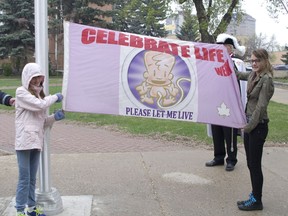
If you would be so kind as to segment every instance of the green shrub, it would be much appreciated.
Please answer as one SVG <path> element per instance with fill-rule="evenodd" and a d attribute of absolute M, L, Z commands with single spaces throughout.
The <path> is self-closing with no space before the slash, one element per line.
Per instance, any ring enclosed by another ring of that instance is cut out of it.
<path fill-rule="evenodd" d="M 3 75 L 6 76 L 11 76 L 12 74 L 12 67 L 11 63 L 4 63 L 3 65 L 2 63 Z"/>

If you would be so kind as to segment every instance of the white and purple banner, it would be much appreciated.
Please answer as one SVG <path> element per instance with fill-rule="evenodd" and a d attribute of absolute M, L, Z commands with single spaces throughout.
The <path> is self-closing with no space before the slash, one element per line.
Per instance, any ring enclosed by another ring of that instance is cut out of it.
<path fill-rule="evenodd" d="M 238 128 L 242 128 L 245 124 L 245 117 L 240 95 L 239 86 L 233 70 L 233 63 L 231 59 L 223 45 L 199 43 L 159 38 L 133 34 L 66 22 L 64 24 L 65 30 L 64 34 L 65 40 L 65 61 L 64 66 L 63 89 L 64 98 L 63 107 L 65 111 L 106 114 L 187 121 L 223 125 Z"/>

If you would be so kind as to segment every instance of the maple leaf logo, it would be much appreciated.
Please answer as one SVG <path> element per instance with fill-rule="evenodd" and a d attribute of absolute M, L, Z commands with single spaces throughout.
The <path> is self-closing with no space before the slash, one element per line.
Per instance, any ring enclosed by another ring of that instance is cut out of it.
<path fill-rule="evenodd" d="M 230 116 L 230 109 L 226 106 L 227 105 L 223 102 L 220 107 L 216 108 L 218 109 L 218 114 L 221 116 Z"/>

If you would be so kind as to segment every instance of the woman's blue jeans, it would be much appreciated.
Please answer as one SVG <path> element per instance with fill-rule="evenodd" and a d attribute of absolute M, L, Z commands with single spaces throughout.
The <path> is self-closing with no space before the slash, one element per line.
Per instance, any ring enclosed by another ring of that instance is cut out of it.
<path fill-rule="evenodd" d="M 36 149 L 31 149 L 33 150 L 16 150 L 19 172 L 19 177 L 16 194 L 16 203 L 15 208 L 19 211 L 23 211 L 26 207 L 27 204 L 29 208 L 30 207 L 35 206 L 36 203 L 35 198 L 35 194 L 36 178 L 38 167 L 39 167 L 40 151 Z"/>

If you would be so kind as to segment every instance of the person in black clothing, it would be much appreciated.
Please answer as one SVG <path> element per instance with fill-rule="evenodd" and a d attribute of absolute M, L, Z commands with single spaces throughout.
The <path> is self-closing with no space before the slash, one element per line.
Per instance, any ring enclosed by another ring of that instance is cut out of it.
<path fill-rule="evenodd" d="M 15 98 L 14 98 L 8 94 L 0 90 L 0 104 L 2 104 L 8 106 L 14 106 L 15 102 Z"/>
<path fill-rule="evenodd" d="M 244 145 L 246 154 L 247 166 L 249 170 L 252 189 L 248 199 L 243 201 L 238 201 L 237 205 L 240 210 L 248 211 L 261 210 L 263 209 L 262 198 L 262 194 L 264 179 L 262 168 L 262 159 L 264 144 L 269 131 L 268 122 L 269 124 L 268 109 L 269 102 L 274 93 L 273 70 L 272 66 L 269 60 L 269 55 L 266 49 L 257 49 L 252 52 L 251 57 L 252 71 L 250 74 L 237 72 L 237 78 L 240 80 L 248 80 L 247 91 L 248 98 L 245 111 L 247 122 L 243 129 L 244 135 Z"/>
<path fill-rule="evenodd" d="M 211 129 L 213 141 L 214 149 L 214 159 L 210 161 L 205 164 L 207 167 L 211 167 L 219 165 L 224 165 L 224 161 L 227 152 L 226 165 L 226 171 L 233 171 L 235 166 L 237 162 L 237 141 L 238 129 L 217 125 L 211 125 Z M 239 45 L 236 38 L 228 34 L 223 33 L 218 35 L 216 41 L 217 44 L 223 44 L 226 48 L 232 59 L 234 63 L 235 70 L 239 71 L 244 72 L 246 71 L 244 62 L 239 59 L 234 57 L 234 53 L 233 52 L 235 48 L 237 52 L 238 50 L 239 55 L 244 55 L 246 50 L 244 46 Z M 246 102 L 246 88 L 247 82 L 242 82 L 244 83 L 239 83 L 240 87 L 242 101 L 243 103 L 243 109 Z M 225 147 L 225 142 L 226 144 L 226 150 Z"/>

